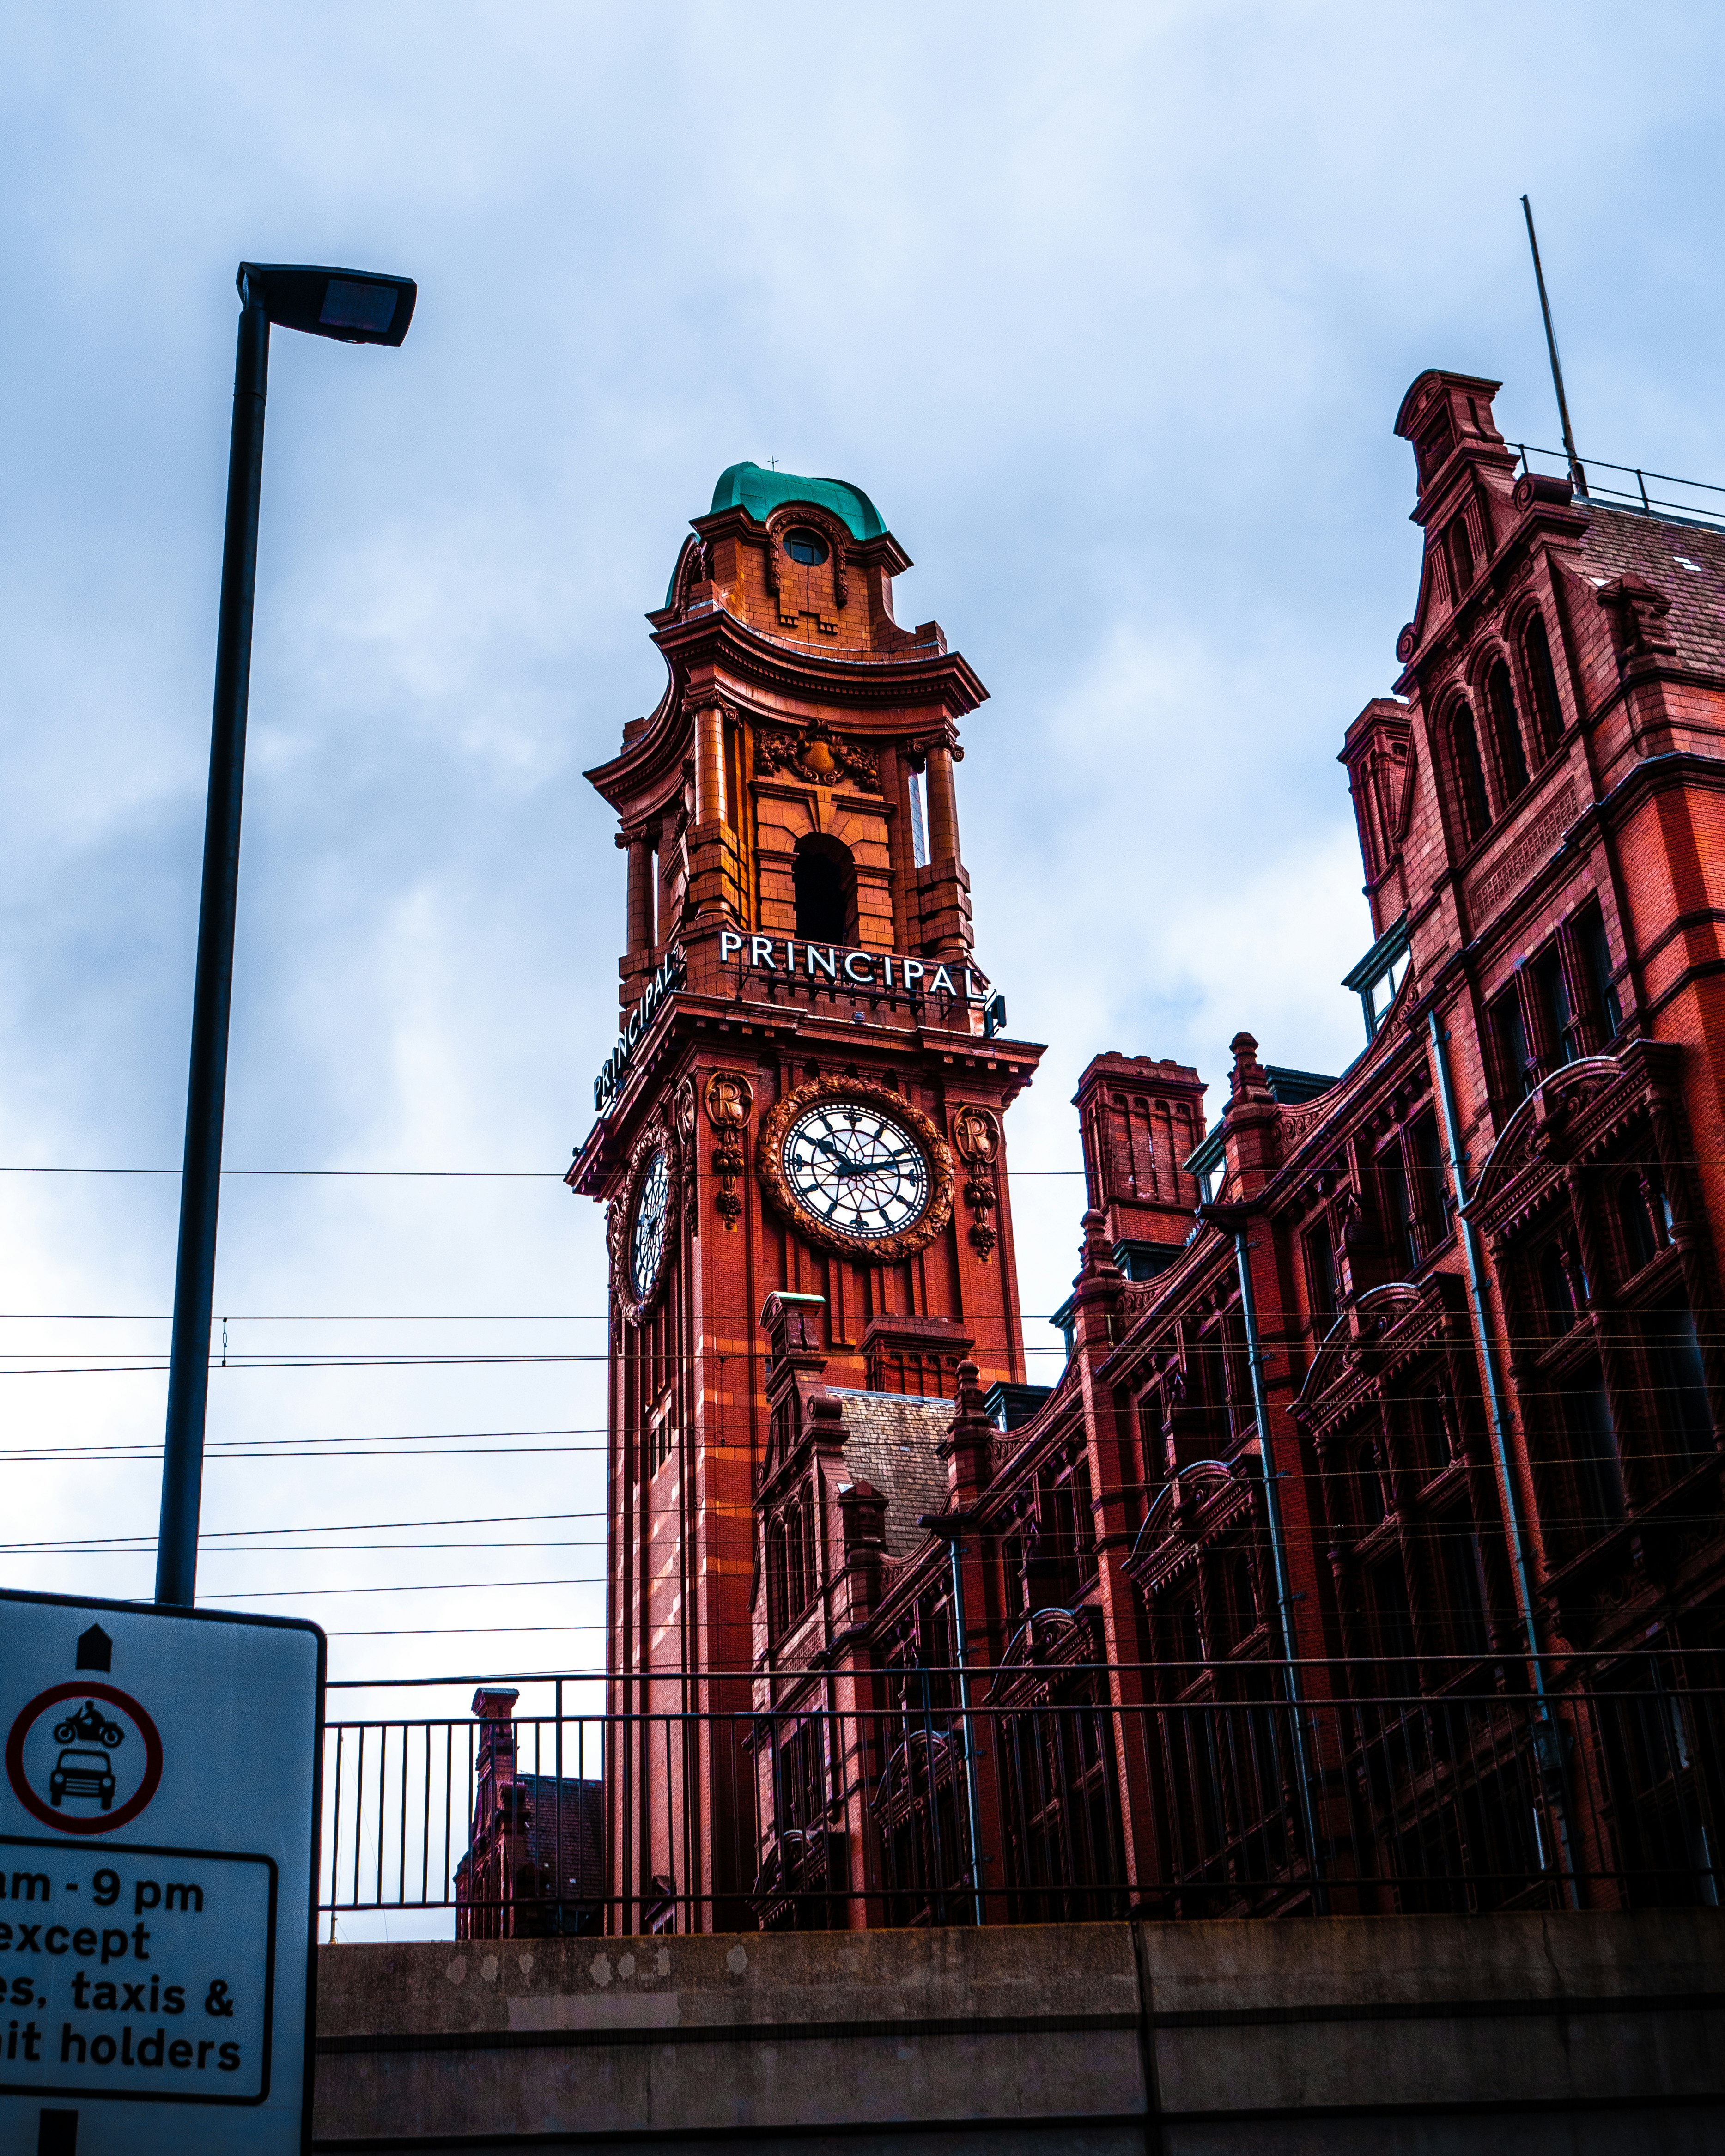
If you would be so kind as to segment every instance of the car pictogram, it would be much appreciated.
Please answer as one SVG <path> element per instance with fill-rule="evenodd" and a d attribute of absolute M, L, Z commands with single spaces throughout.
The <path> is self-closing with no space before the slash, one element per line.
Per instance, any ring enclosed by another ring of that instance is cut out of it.
<path fill-rule="evenodd" d="M 96 1797 L 104 1813 L 112 1808 L 116 1781 L 106 1752 L 78 1749 L 63 1749 L 49 1778 L 50 1802 L 55 1809 L 62 1807 L 65 1796 Z"/>

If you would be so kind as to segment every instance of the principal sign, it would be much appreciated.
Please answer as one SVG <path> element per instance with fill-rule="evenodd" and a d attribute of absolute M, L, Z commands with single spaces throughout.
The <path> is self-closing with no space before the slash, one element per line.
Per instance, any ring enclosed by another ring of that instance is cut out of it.
<path fill-rule="evenodd" d="M 824 982 L 855 993 L 936 994 L 982 1006 L 991 1036 L 1005 1024 L 1005 1001 L 978 970 L 970 966 L 813 942 L 804 940 L 723 930 L 719 936 L 720 961 L 767 977 L 803 979 L 818 986 Z M 594 1110 L 602 1116 L 616 1097 L 640 1040 L 666 997 L 685 980 L 685 961 L 680 947 L 673 947 L 632 1010 L 593 1086 Z"/>
<path fill-rule="evenodd" d="M 307 2041 L 315 1902 L 316 1813 L 324 1664 L 323 1635 L 305 1623 L 0 1593 L 0 2153 L 76 2150 L 76 2156 L 295 2156 L 309 2144 Z"/>

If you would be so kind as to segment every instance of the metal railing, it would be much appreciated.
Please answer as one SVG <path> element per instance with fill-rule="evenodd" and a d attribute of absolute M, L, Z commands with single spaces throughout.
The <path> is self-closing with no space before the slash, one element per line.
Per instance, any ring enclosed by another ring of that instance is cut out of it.
<path fill-rule="evenodd" d="M 1587 494 L 1578 498 L 1651 516 L 1666 515 L 1710 526 L 1725 528 L 1725 486 L 1678 478 L 1673 475 L 1616 464 L 1588 456 L 1580 460 L 1588 479 Z M 1549 475 L 1568 476 L 1570 465 L 1566 454 L 1518 443 L 1508 445 L 1517 450 L 1523 474 L 1535 471 L 1534 459 L 1543 459 L 1556 470 Z M 1601 484 L 1594 475 L 1608 470 L 1635 481 L 1633 489 Z M 1656 485 L 1684 489 L 1681 497 L 1668 498 L 1650 493 L 1648 481 Z M 1697 495 L 1711 497 L 1711 501 L 1697 501 Z"/>
<path fill-rule="evenodd" d="M 550 1710 L 501 1723 L 401 1712 L 327 1726 L 320 1904 L 326 1913 L 448 1910 L 459 1938 L 678 1929 L 797 1928 L 1159 1916 L 1204 1917 L 1717 1904 L 1725 1777 L 1725 1687 L 1693 1681 L 1681 1654 L 1627 1656 L 1540 1701 L 1510 1665 L 1422 1667 L 1425 1691 L 1396 1667 L 1301 1664 L 1295 1705 L 1284 1665 L 1244 1661 L 1189 1670 L 1022 1669 L 980 1678 L 964 1716 L 953 1671 L 872 1677 L 880 1704 L 839 1709 L 817 1697 L 783 1707 L 597 1713 L 564 1710 L 570 1686 L 592 1698 L 594 1678 L 547 1680 Z"/>

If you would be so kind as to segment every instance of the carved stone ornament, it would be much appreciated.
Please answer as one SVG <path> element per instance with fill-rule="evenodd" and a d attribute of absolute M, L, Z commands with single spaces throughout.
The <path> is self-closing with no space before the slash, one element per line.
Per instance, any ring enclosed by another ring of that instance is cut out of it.
<path fill-rule="evenodd" d="M 872 752 L 833 734 L 822 722 L 815 721 L 804 734 L 762 732 L 757 735 L 756 766 L 757 775 L 768 776 L 787 770 L 809 784 L 829 787 L 847 778 L 861 790 L 878 793 L 882 790 L 877 759 Z"/>
<path fill-rule="evenodd" d="M 973 1215 L 968 1239 L 983 1260 L 987 1262 L 999 1238 L 990 1215 L 999 1203 L 993 1171 L 1001 1146 L 999 1121 L 989 1110 L 971 1103 L 959 1107 L 952 1120 L 952 1144 L 968 1172 L 963 1190 Z"/>
<path fill-rule="evenodd" d="M 703 1096 L 705 1112 L 716 1138 L 711 1164 L 721 1185 L 714 1202 L 728 1232 L 734 1231 L 743 1207 L 736 1186 L 745 1168 L 743 1136 L 752 1113 L 753 1097 L 750 1082 L 741 1072 L 716 1071 L 708 1077 Z"/>
<path fill-rule="evenodd" d="M 632 1151 L 622 1199 L 614 1202 L 608 1221 L 612 1292 L 624 1320 L 639 1326 L 657 1304 L 671 1270 L 681 1186 L 675 1132 L 660 1120 L 644 1132 Z"/>
<path fill-rule="evenodd" d="M 952 1214 L 955 1165 L 952 1150 L 933 1122 L 902 1096 L 884 1085 L 857 1077 L 835 1076 L 811 1081 L 782 1096 L 765 1119 L 757 1145 L 757 1173 L 768 1202 L 806 1242 L 865 1263 L 898 1260 L 924 1248 L 946 1228 Z M 795 1198 L 785 1173 L 781 1154 L 793 1125 L 810 1109 L 856 1101 L 890 1116 L 908 1131 L 924 1154 L 928 1174 L 928 1199 L 923 1211 L 912 1224 L 897 1233 L 869 1236 L 855 1234 L 819 1219 Z"/>
<path fill-rule="evenodd" d="M 842 611 L 848 603 L 847 526 L 833 514 L 809 504 L 790 504 L 773 511 L 767 519 L 768 541 L 765 577 L 770 593 L 779 602 L 781 626 L 795 627 L 798 618 L 796 611 L 787 611 L 782 591 L 783 578 L 790 558 L 785 552 L 785 536 L 793 529 L 807 528 L 819 531 L 830 550 L 836 607 Z M 821 630 L 836 634 L 837 624 L 819 621 Z"/>
<path fill-rule="evenodd" d="M 677 1087 L 673 1110 L 673 1122 L 677 1140 L 681 1186 L 680 1198 L 682 1216 L 687 1220 L 691 1235 L 698 1235 L 696 1120 L 697 1111 L 696 1089 L 692 1078 L 685 1077 Z"/>

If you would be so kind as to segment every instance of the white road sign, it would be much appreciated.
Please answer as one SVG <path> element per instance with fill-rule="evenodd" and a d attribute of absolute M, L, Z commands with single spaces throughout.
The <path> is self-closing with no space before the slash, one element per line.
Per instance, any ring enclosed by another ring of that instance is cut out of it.
<path fill-rule="evenodd" d="M 0 2156 L 296 2156 L 309 2145 L 308 2018 L 312 2006 L 318 1778 L 326 1643 L 317 1627 L 303 1622 L 0 1593 Z"/>

